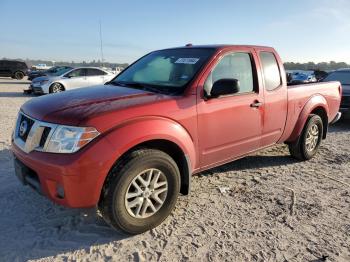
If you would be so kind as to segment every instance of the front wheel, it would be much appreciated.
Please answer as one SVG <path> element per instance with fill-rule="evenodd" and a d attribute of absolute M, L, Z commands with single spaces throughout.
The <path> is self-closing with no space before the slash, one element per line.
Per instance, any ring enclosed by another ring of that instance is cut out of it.
<path fill-rule="evenodd" d="M 50 86 L 49 91 L 51 93 L 57 93 L 62 92 L 64 91 L 64 87 L 59 83 L 54 83 Z"/>
<path fill-rule="evenodd" d="M 323 123 L 321 117 L 313 114 L 309 116 L 301 135 L 296 142 L 289 144 L 289 151 L 293 157 L 299 160 L 308 160 L 315 156 L 322 140 L 323 134 Z"/>
<path fill-rule="evenodd" d="M 14 77 L 16 80 L 20 80 L 24 78 L 24 76 L 25 76 L 23 72 L 20 71 L 16 71 L 18 72 L 15 72 Z"/>
<path fill-rule="evenodd" d="M 170 214 L 176 203 L 180 188 L 180 175 L 179 170 L 174 160 L 168 155 L 161 151 L 153 149 L 141 149 L 133 152 L 121 161 L 109 174 L 110 178 L 107 184 L 104 188 L 102 198 L 99 204 L 99 208 L 105 221 L 115 228 L 129 234 L 138 234 L 154 228 L 158 225 Z"/>

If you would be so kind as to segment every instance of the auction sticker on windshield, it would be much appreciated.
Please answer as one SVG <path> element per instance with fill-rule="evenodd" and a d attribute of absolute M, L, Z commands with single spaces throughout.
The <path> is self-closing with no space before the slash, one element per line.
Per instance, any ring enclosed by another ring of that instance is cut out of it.
<path fill-rule="evenodd" d="M 175 63 L 180 64 L 196 64 L 199 60 L 199 58 L 178 58 L 175 62 Z"/>

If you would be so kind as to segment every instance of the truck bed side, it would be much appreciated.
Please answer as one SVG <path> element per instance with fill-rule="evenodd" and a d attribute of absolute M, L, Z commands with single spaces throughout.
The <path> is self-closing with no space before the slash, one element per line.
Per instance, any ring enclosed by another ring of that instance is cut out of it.
<path fill-rule="evenodd" d="M 326 122 L 327 125 L 334 119 L 338 111 L 340 105 L 341 89 L 341 84 L 338 82 L 327 82 L 325 83 L 321 83 L 298 85 L 288 87 L 288 111 L 285 129 L 283 134 L 279 142 L 290 142 L 295 141 L 300 134 L 308 116 L 317 110 L 325 112 L 327 117 Z"/>

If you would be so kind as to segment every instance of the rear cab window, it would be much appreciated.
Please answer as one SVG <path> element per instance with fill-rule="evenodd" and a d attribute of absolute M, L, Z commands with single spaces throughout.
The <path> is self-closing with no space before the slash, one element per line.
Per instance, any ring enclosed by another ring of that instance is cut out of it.
<path fill-rule="evenodd" d="M 265 89 L 269 91 L 273 91 L 281 86 L 282 82 L 281 76 L 278 64 L 275 55 L 271 52 L 263 51 L 259 53 L 260 60 L 262 65 L 262 69 L 264 76 L 264 81 Z"/>

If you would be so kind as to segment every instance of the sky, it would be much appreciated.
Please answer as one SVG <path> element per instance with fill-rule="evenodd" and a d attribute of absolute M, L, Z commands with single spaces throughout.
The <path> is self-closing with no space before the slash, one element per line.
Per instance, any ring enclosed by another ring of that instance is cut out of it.
<path fill-rule="evenodd" d="M 89 61 L 101 59 L 99 21 L 101 21 L 104 61 L 113 62 L 128 63 L 153 50 L 184 45 L 188 43 L 197 44 L 248 44 L 274 46 L 284 61 L 301 62 L 342 61 L 350 63 L 350 0 L 245 0 L 241 1 L 215 0 L 172 0 L 124 1 L 112 0 L 62 0 L 58 1 L 26 0 L 0 0 L 0 57 L 40 59 L 59 61 Z"/>

